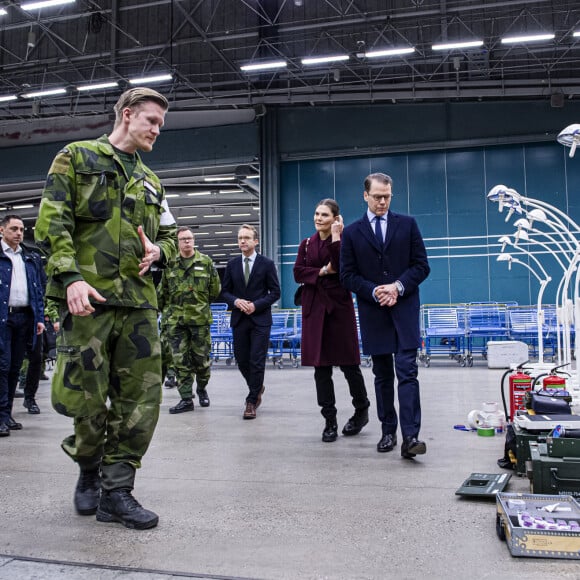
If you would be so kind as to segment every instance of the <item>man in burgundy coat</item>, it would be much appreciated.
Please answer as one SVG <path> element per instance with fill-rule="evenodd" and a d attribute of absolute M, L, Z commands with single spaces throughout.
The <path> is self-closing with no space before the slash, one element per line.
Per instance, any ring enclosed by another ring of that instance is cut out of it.
<path fill-rule="evenodd" d="M 430 271 L 423 239 L 414 218 L 389 211 L 392 194 L 392 178 L 379 172 L 365 178 L 364 196 L 369 208 L 361 219 L 346 227 L 343 234 L 341 253 L 341 280 L 344 286 L 357 295 L 363 352 L 372 356 L 378 417 L 382 427 L 382 437 L 377 446 L 379 452 L 390 452 L 397 444 L 398 418 L 394 403 L 394 376 L 396 371 L 398 385 L 399 415 L 403 439 L 401 454 L 404 458 L 411 459 L 426 452 L 426 444 L 418 438 L 421 425 L 421 411 L 416 356 L 420 341 L 419 317 L 420 313 L 419 286 L 427 277 Z"/>

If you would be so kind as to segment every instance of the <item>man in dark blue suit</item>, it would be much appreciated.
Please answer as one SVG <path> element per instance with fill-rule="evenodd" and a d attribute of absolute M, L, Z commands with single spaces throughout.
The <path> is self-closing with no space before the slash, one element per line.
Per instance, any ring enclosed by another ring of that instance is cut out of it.
<path fill-rule="evenodd" d="M 392 178 L 382 173 L 373 173 L 366 178 L 364 184 L 364 198 L 369 208 L 362 218 L 344 229 L 341 250 L 341 281 L 346 288 L 357 295 L 363 352 L 372 355 L 378 418 L 382 426 L 382 437 L 376 447 L 379 452 L 389 452 L 397 445 L 398 418 L 400 421 L 403 440 L 400 453 L 404 458 L 411 459 L 426 452 L 426 444 L 418 438 L 421 424 L 421 410 L 416 356 L 420 341 L 419 319 L 420 313 L 419 286 L 427 277 L 430 271 L 423 239 L 414 218 L 389 211 L 392 194 Z M 399 419 L 394 404 L 394 381 L 395 371 L 398 383 Z"/>
<path fill-rule="evenodd" d="M 222 285 L 222 295 L 232 311 L 231 320 L 235 359 L 249 389 L 243 419 L 256 419 L 256 409 L 260 406 L 264 389 L 264 375 L 272 322 L 271 305 L 280 298 L 280 287 L 274 262 L 256 252 L 258 241 L 257 231 L 252 225 L 243 224 L 238 231 L 238 245 L 243 255 L 232 259 L 227 264 Z"/>

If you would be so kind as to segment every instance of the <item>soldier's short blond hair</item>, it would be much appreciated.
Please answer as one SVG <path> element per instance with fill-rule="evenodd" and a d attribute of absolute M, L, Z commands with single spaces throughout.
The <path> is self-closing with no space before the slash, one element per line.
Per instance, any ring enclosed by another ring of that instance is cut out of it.
<path fill-rule="evenodd" d="M 156 103 L 166 111 L 169 107 L 169 102 L 162 94 L 152 89 L 145 87 L 136 87 L 123 92 L 114 107 L 116 117 L 115 121 L 115 125 L 118 125 L 121 121 L 122 117 L 122 113 L 125 108 L 134 108 L 143 103 L 151 101 Z"/>

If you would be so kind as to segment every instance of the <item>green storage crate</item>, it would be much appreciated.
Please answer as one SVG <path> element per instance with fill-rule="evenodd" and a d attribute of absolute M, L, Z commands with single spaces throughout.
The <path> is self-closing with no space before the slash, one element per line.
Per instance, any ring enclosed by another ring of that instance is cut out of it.
<path fill-rule="evenodd" d="M 550 457 L 571 458 L 580 458 L 580 439 L 576 438 L 560 437 L 553 437 L 551 432 L 546 440 L 547 446 L 547 452 Z"/>
<path fill-rule="evenodd" d="M 529 443 L 532 461 L 531 485 L 533 493 L 557 495 L 569 495 L 580 499 L 580 457 L 552 457 L 548 455 L 547 443 Z"/>
<path fill-rule="evenodd" d="M 518 476 L 527 476 L 528 472 L 531 471 L 531 465 L 530 442 L 545 442 L 550 430 L 548 430 L 541 432 L 532 432 L 519 427 L 515 422 L 513 426 L 516 439 L 516 464 L 515 471 Z"/>

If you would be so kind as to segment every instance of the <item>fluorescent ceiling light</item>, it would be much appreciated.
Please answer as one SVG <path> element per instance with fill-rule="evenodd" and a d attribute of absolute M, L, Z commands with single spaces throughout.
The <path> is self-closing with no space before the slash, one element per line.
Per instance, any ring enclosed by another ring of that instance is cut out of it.
<path fill-rule="evenodd" d="M 132 85 L 138 85 L 151 83 L 160 82 L 173 79 L 173 76 L 170 74 L 162 74 L 160 75 L 131 79 L 130 78 L 128 82 Z"/>
<path fill-rule="evenodd" d="M 34 205 L 32 204 L 23 204 L 19 205 L 15 205 L 11 208 L 14 210 L 27 209 L 34 208 Z"/>
<path fill-rule="evenodd" d="M 222 214 L 213 214 L 211 215 L 204 215 L 201 217 L 206 218 L 221 218 L 225 216 Z"/>
<path fill-rule="evenodd" d="M 8 13 L 4 8 L 0 8 L 0 16 L 3 15 L 7 15 Z"/>
<path fill-rule="evenodd" d="M 61 88 L 53 89 L 49 90 L 32 92 L 28 93 L 22 95 L 22 97 L 27 98 L 34 98 L 38 97 L 65 94 L 67 89 Z"/>
<path fill-rule="evenodd" d="M 580 31 L 577 31 L 573 33 L 573 36 L 576 37 L 580 37 Z"/>
<path fill-rule="evenodd" d="M 444 43 L 436 44 L 432 45 L 432 50 L 450 50 L 466 48 L 475 48 L 480 47 L 484 44 L 482 40 L 476 40 L 474 41 L 468 41 L 458 42 Z"/>
<path fill-rule="evenodd" d="M 260 176 L 257 174 L 253 174 L 255 175 L 250 175 L 246 176 L 246 179 L 259 179 Z"/>
<path fill-rule="evenodd" d="M 205 177 L 204 180 L 206 182 L 215 182 L 228 181 L 232 181 L 236 178 L 233 176 L 224 176 L 222 177 Z"/>
<path fill-rule="evenodd" d="M 228 254 L 222 253 L 216 253 L 212 255 L 215 257 L 220 257 L 225 256 Z"/>
<path fill-rule="evenodd" d="M 381 50 L 370 51 L 365 53 L 364 56 L 367 58 L 375 58 L 393 56 L 413 53 L 416 49 L 413 47 L 406 48 L 400 48 Z"/>
<path fill-rule="evenodd" d="M 99 90 L 109 88 L 114 88 L 118 87 L 118 83 L 114 81 L 112 82 L 107 82 L 99 83 L 77 86 L 76 89 L 81 92 L 86 91 Z"/>
<path fill-rule="evenodd" d="M 216 235 L 223 234 L 232 234 L 233 232 L 234 231 L 230 231 L 220 230 L 215 232 Z"/>
<path fill-rule="evenodd" d="M 243 190 L 239 188 L 236 189 L 220 190 L 219 191 L 220 194 L 239 193 L 243 192 Z"/>
<path fill-rule="evenodd" d="M 247 72 L 265 70 L 272 69 L 287 68 L 287 61 L 271 61 L 267 62 L 252 64 L 244 65 L 240 67 L 241 70 Z"/>
<path fill-rule="evenodd" d="M 0 96 L 0 102 L 4 102 L 17 100 L 18 97 L 15 95 L 3 95 L 5 96 Z"/>
<path fill-rule="evenodd" d="M 219 244 L 204 244 L 203 248 L 212 248 L 217 247 L 215 248 L 219 247 Z"/>
<path fill-rule="evenodd" d="M 195 237 L 202 236 L 210 235 L 210 232 L 207 232 L 195 231 L 194 234 Z"/>
<path fill-rule="evenodd" d="M 212 194 L 212 192 L 210 191 L 202 191 L 200 192 L 188 193 L 187 196 L 207 196 Z"/>
<path fill-rule="evenodd" d="M 188 216 L 181 216 L 177 217 L 177 220 L 188 220 L 197 218 L 197 216 L 195 215 L 192 215 Z"/>
<path fill-rule="evenodd" d="M 528 35 L 520 36 L 506 37 L 501 39 L 501 44 L 506 44 L 521 43 L 548 40 L 552 40 L 555 38 L 555 34 L 538 34 L 534 35 Z"/>
<path fill-rule="evenodd" d="M 320 57 L 308 58 L 303 58 L 301 61 L 303 65 L 310 65 L 326 63 L 342 61 L 346 61 L 350 59 L 349 55 L 337 55 L 333 56 Z"/>
<path fill-rule="evenodd" d="M 250 216 L 253 214 L 249 213 L 233 213 L 232 212 L 231 217 L 239 217 Z"/>
<path fill-rule="evenodd" d="M 35 10 L 39 9 L 73 3 L 76 1 L 74 0 L 42 0 L 44 1 L 30 2 L 26 2 L 20 5 L 21 9 L 26 10 Z"/>
<path fill-rule="evenodd" d="M 181 196 L 178 194 L 165 194 L 165 198 L 178 198 Z"/>

